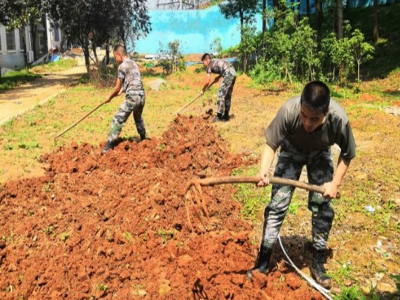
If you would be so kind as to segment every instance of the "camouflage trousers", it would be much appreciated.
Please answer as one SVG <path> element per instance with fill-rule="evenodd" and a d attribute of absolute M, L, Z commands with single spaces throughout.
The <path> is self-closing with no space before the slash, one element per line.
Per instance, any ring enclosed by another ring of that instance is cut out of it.
<path fill-rule="evenodd" d="M 119 108 L 112 121 L 111 128 L 108 137 L 108 142 L 112 142 L 116 140 L 121 132 L 122 128 L 128 119 L 131 113 L 133 114 L 134 121 L 138 132 L 141 137 L 145 136 L 146 132 L 142 115 L 143 110 L 145 103 L 145 96 L 144 92 L 140 92 L 136 93 L 131 93 L 127 94 L 125 100 Z"/>
<path fill-rule="evenodd" d="M 312 184 L 321 185 L 332 180 L 334 170 L 330 148 L 320 151 L 305 153 L 297 149 L 286 139 L 281 147 L 281 149 L 275 171 L 274 176 L 295 180 L 299 179 L 304 165 L 306 166 L 308 178 L 308 182 Z M 280 229 L 293 195 L 294 188 L 292 187 L 277 185 L 273 185 L 271 199 L 264 212 L 264 225 L 262 239 L 262 244 L 268 248 L 272 248 L 278 236 Z M 313 247 L 317 250 L 325 250 L 327 242 L 334 216 L 334 211 L 330 204 L 329 199 L 324 198 L 321 194 L 313 192 L 309 192 L 308 199 L 308 207 L 312 214 L 312 229 Z"/>
<path fill-rule="evenodd" d="M 231 99 L 234 86 L 236 79 L 236 73 L 233 67 L 228 69 L 225 73 L 218 92 L 217 99 L 217 113 L 223 114 L 225 111 L 225 114 L 229 114 L 231 103 Z"/>

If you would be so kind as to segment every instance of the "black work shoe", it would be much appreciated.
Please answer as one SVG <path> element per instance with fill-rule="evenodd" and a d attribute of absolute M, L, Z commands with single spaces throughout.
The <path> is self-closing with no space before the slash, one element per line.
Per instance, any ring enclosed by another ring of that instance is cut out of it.
<path fill-rule="evenodd" d="M 109 150 L 113 149 L 115 145 L 113 144 L 115 143 L 111 142 L 108 141 L 104 147 L 101 152 L 102 155 L 106 154 Z"/>
<path fill-rule="evenodd" d="M 324 266 L 325 260 L 325 250 L 314 250 L 313 257 L 313 263 L 311 269 L 311 274 L 318 284 L 327 289 L 331 289 L 331 281 L 330 277 L 326 274 L 326 271 Z"/>
<path fill-rule="evenodd" d="M 223 121 L 222 116 L 219 112 L 214 118 L 212 121 L 212 123 L 218 122 L 222 122 Z"/>
<path fill-rule="evenodd" d="M 263 246 L 261 246 L 255 264 L 255 266 L 251 269 L 247 271 L 246 276 L 250 281 L 252 281 L 253 275 L 253 270 L 257 270 L 261 273 L 267 274 L 269 272 L 269 268 L 270 260 L 272 252 L 272 248 L 267 248 Z"/>
<path fill-rule="evenodd" d="M 223 117 L 222 118 L 224 122 L 226 122 L 230 120 L 230 118 L 229 113 L 224 113 Z"/>

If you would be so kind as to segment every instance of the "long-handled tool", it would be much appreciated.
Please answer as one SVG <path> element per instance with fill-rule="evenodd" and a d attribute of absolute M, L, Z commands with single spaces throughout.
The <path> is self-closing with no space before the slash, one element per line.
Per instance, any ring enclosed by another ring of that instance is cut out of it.
<path fill-rule="evenodd" d="M 204 94 L 202 93 L 201 93 L 193 99 L 182 107 L 173 113 L 173 114 L 177 115 L 178 113 L 187 107 L 200 97 Z M 214 80 L 206 89 L 206 91 L 211 88 L 212 85 L 218 81 L 216 81 Z"/>
<path fill-rule="evenodd" d="M 200 97 L 204 94 L 200 94 L 197 96 L 192 100 L 179 109 L 175 112 L 174 113 L 175 115 L 179 113 L 181 111 L 187 107 Z"/>
<path fill-rule="evenodd" d="M 56 140 L 57 139 L 68 131 L 74 127 L 79 123 L 89 116 L 91 114 L 101 107 L 102 106 L 108 102 L 104 102 L 100 104 L 95 108 L 88 113 L 73 124 L 63 131 L 53 138 Z"/>
<path fill-rule="evenodd" d="M 196 216 L 200 221 L 203 226 L 204 230 L 207 231 L 206 227 L 202 221 L 199 214 L 196 209 L 196 205 L 192 196 L 192 192 L 194 193 L 194 197 L 197 203 L 201 208 L 208 220 L 209 214 L 203 196 L 202 190 L 201 186 L 211 186 L 219 184 L 246 183 L 251 183 L 256 184 L 260 181 L 260 177 L 242 177 L 227 177 L 195 179 L 190 180 L 185 189 L 185 195 L 186 199 L 185 204 L 189 226 L 190 226 L 192 231 L 194 230 L 190 217 L 190 205 Z M 277 184 L 291 186 L 300 188 L 319 193 L 323 194 L 325 192 L 325 188 L 321 186 L 314 185 L 304 182 L 297 181 L 289 179 L 274 177 L 270 177 L 268 181 L 272 184 Z M 339 192 L 335 198 L 340 198 L 340 194 Z"/>

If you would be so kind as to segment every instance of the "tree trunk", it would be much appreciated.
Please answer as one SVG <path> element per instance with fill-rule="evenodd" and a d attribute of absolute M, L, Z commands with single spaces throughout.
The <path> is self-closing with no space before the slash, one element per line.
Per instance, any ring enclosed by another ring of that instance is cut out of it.
<path fill-rule="evenodd" d="M 374 0 L 373 5 L 373 40 L 375 43 L 377 42 L 379 38 L 378 25 L 378 0 Z"/>
<path fill-rule="evenodd" d="M 110 61 L 110 54 L 109 45 L 109 41 L 107 38 L 106 47 L 106 54 L 105 61 L 106 65 L 108 65 Z"/>
<path fill-rule="evenodd" d="M 90 59 L 89 46 L 87 41 L 83 42 L 85 43 L 80 43 L 84 46 L 82 47 L 84 54 L 85 60 L 85 64 L 87 71 L 88 76 L 90 79 Z"/>
<path fill-rule="evenodd" d="M 262 0 L 262 34 L 263 38 L 266 31 L 266 21 L 264 13 L 265 13 L 266 8 L 267 0 Z"/>
<path fill-rule="evenodd" d="M 322 2 L 322 0 L 315 0 L 316 12 L 316 24 L 317 36 L 317 40 L 318 44 L 320 44 L 322 32 L 323 13 Z"/>
<path fill-rule="evenodd" d="M 338 0 L 336 1 L 337 7 L 337 35 L 338 39 L 343 39 L 344 34 L 343 33 L 343 5 L 342 1 L 344 0 Z"/>
<path fill-rule="evenodd" d="M 273 8 L 275 9 L 279 9 L 279 0 L 273 0 Z M 274 14 L 274 21 L 273 19 L 275 25 L 276 22 L 276 18 Z"/>
<path fill-rule="evenodd" d="M 92 40 L 92 49 L 95 59 L 97 66 L 98 64 L 99 63 L 97 54 L 96 49 L 96 45 Z"/>
<path fill-rule="evenodd" d="M 241 42 L 242 44 L 244 37 L 244 15 L 242 11 L 239 12 L 240 20 L 240 28 Z M 246 69 L 245 68 L 245 56 L 241 53 L 240 53 L 242 60 L 242 70 Z"/>
<path fill-rule="evenodd" d="M 308 19 L 310 20 L 310 16 L 311 12 L 310 7 L 310 0 L 306 0 L 306 10 Z"/>

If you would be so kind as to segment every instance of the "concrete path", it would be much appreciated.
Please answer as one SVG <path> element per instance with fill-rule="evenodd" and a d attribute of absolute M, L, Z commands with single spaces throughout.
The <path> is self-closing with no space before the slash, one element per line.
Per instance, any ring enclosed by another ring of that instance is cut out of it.
<path fill-rule="evenodd" d="M 19 86 L 16 88 L 4 91 L 0 91 L 0 126 L 14 118 L 34 108 L 35 106 L 43 104 L 60 93 L 66 90 L 69 86 L 77 81 L 82 75 L 86 73 L 86 69 L 85 66 L 79 65 L 68 70 L 56 73 L 45 73 L 42 78 L 36 79 L 26 84 Z"/>

